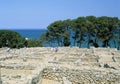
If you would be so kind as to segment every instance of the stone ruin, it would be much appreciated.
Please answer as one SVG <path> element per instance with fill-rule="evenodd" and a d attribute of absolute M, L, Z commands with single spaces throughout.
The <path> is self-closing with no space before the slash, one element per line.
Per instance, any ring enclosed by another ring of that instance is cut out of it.
<path fill-rule="evenodd" d="M 57 51 L 56 52 L 54 48 L 46 47 L 38 47 L 34 48 L 27 48 L 15 49 L 11 49 L 8 51 L 7 52 L 7 48 L 1 48 L 0 51 L 0 84 L 120 84 L 120 51 L 116 49 L 112 48 L 93 48 L 93 47 L 89 49 L 85 48 L 79 48 L 75 47 L 71 48 L 67 47 L 59 47 Z"/>

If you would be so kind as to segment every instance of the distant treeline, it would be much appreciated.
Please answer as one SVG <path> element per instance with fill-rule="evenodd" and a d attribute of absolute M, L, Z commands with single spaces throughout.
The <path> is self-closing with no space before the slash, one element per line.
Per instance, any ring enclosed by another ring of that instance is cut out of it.
<path fill-rule="evenodd" d="M 70 46 L 73 41 L 73 46 L 76 46 L 81 47 L 81 45 L 86 42 L 87 42 L 87 46 L 85 47 L 89 48 L 91 46 L 99 47 L 100 46 L 99 43 L 100 41 L 102 44 L 101 48 L 102 47 L 110 47 L 112 46 L 110 45 L 115 45 L 111 47 L 113 47 L 120 49 L 120 21 L 118 17 L 111 17 L 103 16 L 99 17 L 91 16 L 88 16 L 84 17 L 79 17 L 75 19 L 59 20 L 52 23 L 47 27 L 46 33 L 42 34 L 40 38 L 43 44 L 48 44 L 50 46 L 55 46 L 53 45 L 62 46 Z M 111 41 L 112 43 L 112 44 L 110 43 Z"/>
<path fill-rule="evenodd" d="M 8 30 L 0 30 L 0 48 L 3 47 L 17 48 L 28 47 L 35 47 L 42 46 L 41 42 L 39 41 L 41 40 L 29 39 L 28 40 L 23 37 L 18 33 L 14 31 Z"/>

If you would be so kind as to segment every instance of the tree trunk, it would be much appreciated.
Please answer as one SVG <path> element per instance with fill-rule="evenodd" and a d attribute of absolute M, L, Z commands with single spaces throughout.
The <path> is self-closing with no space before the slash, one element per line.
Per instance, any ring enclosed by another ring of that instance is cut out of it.
<path fill-rule="evenodd" d="M 75 46 L 75 40 L 74 38 L 74 42 L 73 46 Z"/>
<path fill-rule="evenodd" d="M 104 41 L 103 42 L 103 47 L 107 47 L 106 48 L 109 46 L 108 42 L 110 41 L 106 40 Z"/>
<path fill-rule="evenodd" d="M 113 41 L 115 49 L 116 47 L 116 43 L 114 39 Z"/>
<path fill-rule="evenodd" d="M 120 47 L 120 41 L 118 41 L 118 46 L 117 48 L 119 51 Z"/>
<path fill-rule="evenodd" d="M 88 34 L 88 48 L 90 48 L 90 45 L 89 47 L 90 43 L 90 34 Z"/>
<path fill-rule="evenodd" d="M 79 48 L 81 48 L 81 40 L 79 43 Z"/>

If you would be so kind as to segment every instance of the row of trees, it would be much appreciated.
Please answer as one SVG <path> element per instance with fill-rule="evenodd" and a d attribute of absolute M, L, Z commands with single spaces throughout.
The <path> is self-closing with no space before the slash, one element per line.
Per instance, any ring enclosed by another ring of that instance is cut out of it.
<path fill-rule="evenodd" d="M 86 47 L 94 46 L 97 47 L 101 46 L 102 47 L 114 47 L 119 49 L 120 47 L 120 22 L 119 18 L 115 17 L 110 17 L 104 16 L 98 17 L 92 16 L 88 16 L 86 17 L 79 17 L 76 19 L 59 20 L 52 23 L 47 27 L 46 33 L 42 34 L 41 37 L 40 37 L 44 44 L 49 44 L 49 46 L 54 46 L 52 45 L 61 46 L 69 46 L 71 45 L 75 46 L 82 47 L 83 44 L 87 44 Z M 101 43 L 102 45 L 99 44 Z"/>
<path fill-rule="evenodd" d="M 17 48 L 28 47 L 36 47 L 40 46 L 38 47 L 42 46 L 42 42 L 41 44 L 40 40 L 31 39 L 27 40 L 18 33 L 14 31 L 8 30 L 0 30 L 0 48 L 3 47 Z"/>
<path fill-rule="evenodd" d="M 105 16 L 99 17 L 92 16 L 88 16 L 86 17 L 79 17 L 75 19 L 59 20 L 52 23 L 47 27 L 46 33 L 43 33 L 40 38 L 40 40 L 30 39 L 26 42 L 25 38 L 24 38 L 18 33 L 13 31 L 7 30 L 0 30 L 0 47 L 4 47 L 19 48 L 27 46 L 28 47 L 38 47 L 46 45 L 49 46 L 74 46 L 83 47 L 84 44 L 84 47 L 88 47 L 89 48 L 91 46 L 100 47 L 98 46 L 105 47 L 114 47 L 120 49 L 120 22 L 119 18 L 115 17 L 109 17 Z"/>

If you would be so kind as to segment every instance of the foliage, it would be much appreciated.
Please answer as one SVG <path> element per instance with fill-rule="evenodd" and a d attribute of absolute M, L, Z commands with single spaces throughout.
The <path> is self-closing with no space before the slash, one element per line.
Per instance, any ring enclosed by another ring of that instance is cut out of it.
<path fill-rule="evenodd" d="M 16 32 L 8 30 L 0 30 L 0 47 L 9 47 L 14 48 L 18 47 L 16 48 L 23 47 L 23 44 L 24 38 L 22 38 L 20 34 Z"/>
<path fill-rule="evenodd" d="M 71 20 L 70 19 L 64 20 L 59 20 L 52 23 L 47 27 L 47 29 L 46 33 L 41 36 L 42 41 L 47 42 L 50 46 L 58 44 L 56 45 L 61 46 L 68 46 L 72 43 L 70 42 L 74 42 L 74 46 L 82 47 L 83 42 L 84 44 L 87 43 L 87 44 L 86 48 L 87 46 L 88 48 L 92 45 L 96 47 L 97 47 L 101 46 L 98 42 L 102 42 L 102 48 L 103 47 L 111 47 L 110 42 L 111 41 L 113 41 L 115 43 L 117 41 L 120 46 L 120 32 L 115 33 L 117 32 L 114 31 L 120 31 L 118 28 L 119 26 L 120 28 L 120 20 L 116 17 L 110 17 L 104 16 L 98 17 L 92 16 L 89 16 L 85 17 L 79 17 L 75 19 Z M 115 45 L 117 44 L 113 44 Z"/>
<path fill-rule="evenodd" d="M 42 40 L 44 38 L 46 39 L 47 43 L 48 41 L 50 45 L 51 43 L 51 47 L 53 43 L 53 45 L 63 46 L 67 44 L 65 43 L 68 42 L 69 42 L 70 39 L 69 38 L 70 34 L 69 27 L 70 22 L 69 24 L 70 20 L 65 20 L 63 21 L 59 20 L 57 21 L 56 21 L 52 23 L 47 27 L 48 29 L 46 33 L 47 34 L 43 34 L 42 36 Z M 46 36 L 46 38 L 44 37 L 45 36 Z M 67 41 L 66 42 L 65 42 L 63 41 Z"/>
<path fill-rule="evenodd" d="M 33 39 L 29 39 L 28 41 L 27 39 L 28 43 L 27 47 L 42 47 L 42 44 L 40 40 Z"/>
<path fill-rule="evenodd" d="M 25 40 L 25 38 L 24 38 L 18 33 L 14 31 L 8 30 L 0 30 L 0 47 L 5 47 L 16 48 L 29 47 L 38 47 L 42 46 L 42 44 L 40 40 L 31 39 Z"/>
<path fill-rule="evenodd" d="M 103 47 L 107 47 L 110 46 L 109 41 L 112 40 L 113 36 L 114 38 L 114 30 L 117 28 L 118 18 L 115 17 L 111 18 L 113 17 L 102 16 L 104 17 L 99 17 L 98 20 L 98 24 L 99 28 L 97 36 L 102 42 L 103 40 Z"/>

